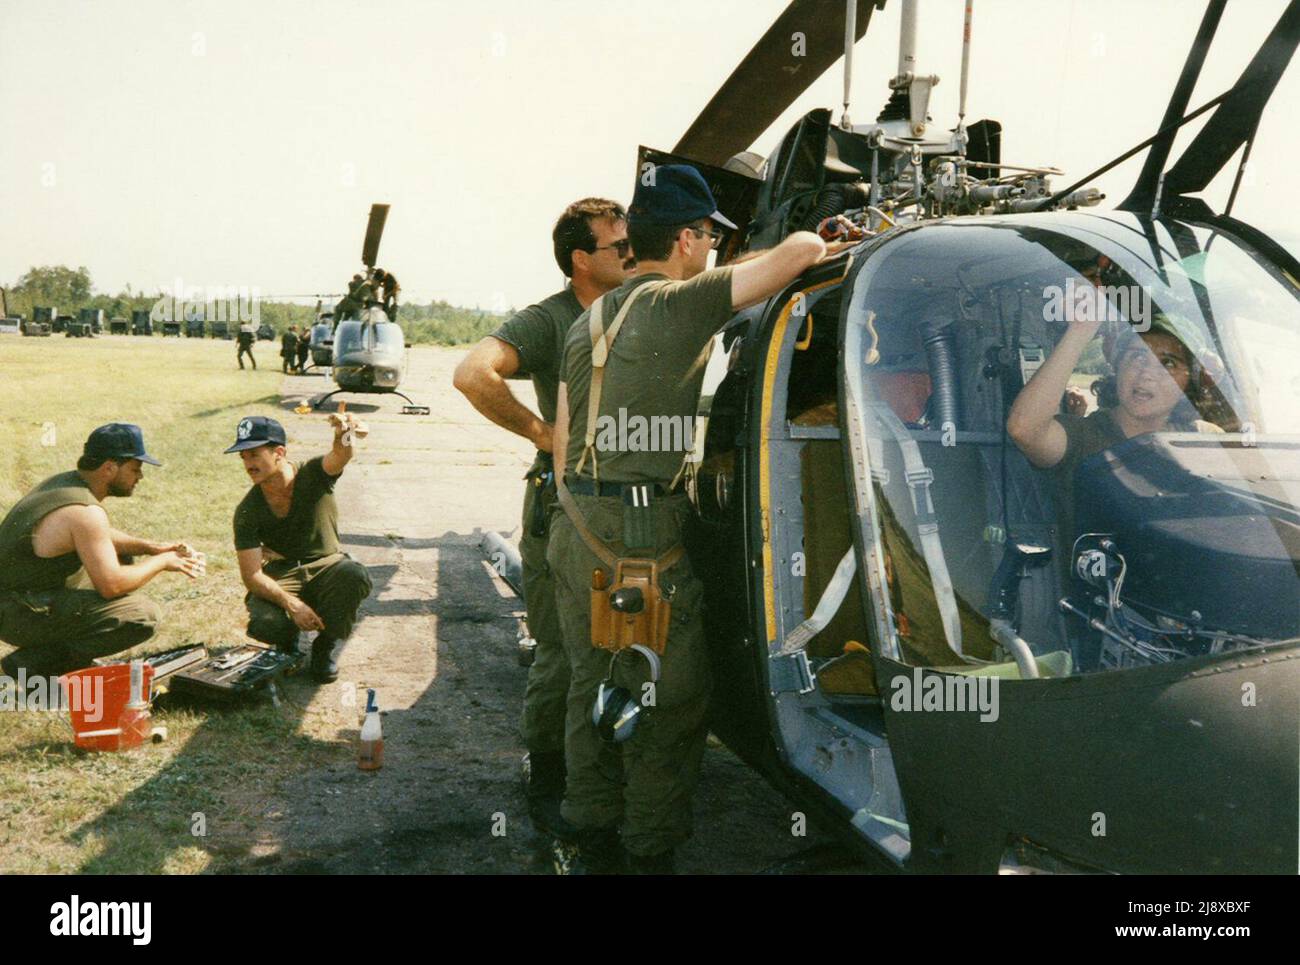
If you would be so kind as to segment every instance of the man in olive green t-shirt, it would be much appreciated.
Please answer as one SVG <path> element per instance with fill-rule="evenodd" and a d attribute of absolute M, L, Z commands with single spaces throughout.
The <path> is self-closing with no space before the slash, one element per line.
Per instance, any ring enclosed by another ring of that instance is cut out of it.
<path fill-rule="evenodd" d="M 691 434 L 709 343 L 736 311 L 773 296 L 824 255 L 827 246 L 813 233 L 797 232 L 775 248 L 728 267 L 706 271 L 709 254 L 731 223 L 720 214 L 703 176 L 687 165 L 662 165 L 639 180 L 629 216 L 629 234 L 639 273 L 599 301 L 606 331 L 629 298 L 635 298 L 609 351 L 594 434 L 586 433 L 592 366 L 591 309 L 576 321 L 565 344 L 555 430 L 556 473 L 572 470 L 565 480 L 586 526 L 617 557 L 661 557 L 680 543 L 690 504 L 675 482 L 691 444 Z M 553 573 L 571 676 L 566 725 L 567 790 L 561 814 L 578 829 L 580 861 L 588 872 L 620 872 L 626 856 L 635 872 L 671 873 L 674 849 L 691 834 L 691 800 L 707 735 L 705 719 L 711 683 L 702 622 L 703 587 L 685 556 L 660 575 L 662 592 L 671 597 L 672 617 L 657 683 L 646 690 L 648 661 L 627 659 L 612 665 L 610 652 L 593 647 L 590 624 L 593 571 L 601 570 L 607 587 L 613 574 L 586 544 L 567 513 L 555 518 L 547 559 Z M 605 744 L 593 723 L 593 702 L 607 673 L 614 685 L 640 697 L 645 716 L 625 743 Z"/>
<path fill-rule="evenodd" d="M 569 673 L 555 603 L 553 582 L 545 561 L 554 496 L 551 431 L 555 419 L 561 351 L 572 323 L 597 296 L 620 285 L 633 264 L 626 239 L 626 213 L 622 206 L 606 199 L 586 198 L 567 206 L 552 231 L 555 259 L 570 283 L 562 290 L 512 316 L 467 354 L 455 371 L 454 384 L 480 412 L 495 423 L 531 441 L 538 451 L 526 478 L 520 546 L 528 629 L 536 644 L 525 693 L 521 729 L 529 760 L 528 805 L 534 825 L 564 838 L 570 835 L 559 814 L 565 784 L 564 733 Z M 540 414 L 535 414 L 513 396 L 505 379 L 531 377 Z"/>
<path fill-rule="evenodd" d="M 180 541 L 156 543 L 113 530 L 101 502 L 108 496 L 130 497 L 143 474 L 142 463 L 160 464 L 145 451 L 141 430 L 133 424 L 113 423 L 98 428 L 88 437 L 76 469 L 48 478 L 17 502 L 0 523 L 0 639 L 18 648 L 0 662 L 0 672 L 13 677 L 21 667 L 31 674 L 56 675 L 91 665 L 93 660 L 140 644 L 152 636 L 162 615 L 156 603 L 136 591 L 161 572 L 174 571 L 196 579 L 203 571 L 202 562 L 188 545 Z M 132 556 L 148 556 L 142 563 L 131 562 Z"/>
<path fill-rule="evenodd" d="M 352 456 L 352 437 L 360 428 L 351 414 L 330 416 L 334 426 L 334 446 L 328 454 L 296 464 L 287 460 L 284 428 L 274 419 L 257 416 L 243 418 L 238 425 L 236 441 L 225 452 L 239 452 L 247 475 L 255 484 L 237 506 L 234 516 L 234 540 L 241 577 L 248 591 L 249 636 L 295 654 L 299 631 L 319 631 L 312 644 L 310 667 L 313 678 L 326 683 L 338 678 L 338 652 L 352 631 L 358 609 L 373 587 L 365 567 L 340 551 L 334 485 Z"/>

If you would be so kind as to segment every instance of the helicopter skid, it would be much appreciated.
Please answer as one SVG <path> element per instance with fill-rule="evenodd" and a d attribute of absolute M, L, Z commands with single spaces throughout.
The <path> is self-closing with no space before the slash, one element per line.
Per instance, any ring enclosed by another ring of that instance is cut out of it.
<path fill-rule="evenodd" d="M 430 413 L 430 407 L 416 404 L 404 393 L 396 389 L 370 389 L 348 388 L 337 388 L 316 399 L 312 404 L 312 408 L 318 410 L 332 397 L 339 394 L 351 393 L 368 395 L 379 394 L 392 394 L 400 396 L 407 404 L 401 408 L 401 414 L 422 414 L 426 415 Z"/>

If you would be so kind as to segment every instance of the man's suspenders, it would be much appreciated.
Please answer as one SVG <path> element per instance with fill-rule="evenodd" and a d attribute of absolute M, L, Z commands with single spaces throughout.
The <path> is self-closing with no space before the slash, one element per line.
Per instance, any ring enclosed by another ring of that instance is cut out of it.
<path fill-rule="evenodd" d="M 592 304 L 589 314 L 589 329 L 592 345 L 592 372 L 587 410 L 587 421 L 583 453 L 573 471 L 579 473 L 589 452 L 592 458 L 593 478 L 598 479 L 595 442 L 604 370 L 612 345 L 620 330 L 632 303 L 647 289 L 662 286 L 657 282 L 646 282 L 633 289 L 620 308 L 607 331 L 603 324 L 603 296 L 598 297 Z M 617 567 L 618 558 L 587 526 L 562 477 L 556 473 L 557 499 L 586 545 L 611 571 Z M 665 571 L 679 560 L 685 549 L 679 544 L 657 560 L 660 571 Z"/>
<path fill-rule="evenodd" d="M 649 287 L 660 287 L 658 283 L 648 282 L 634 288 L 628 295 L 606 332 L 603 322 L 603 295 L 594 300 L 589 313 L 589 331 L 592 345 L 591 354 L 592 370 L 588 402 L 584 449 L 574 470 L 575 475 L 581 472 L 589 452 L 592 460 L 593 478 L 598 481 L 598 463 L 594 444 L 603 384 L 604 369 L 612 346 L 633 303 Z"/>

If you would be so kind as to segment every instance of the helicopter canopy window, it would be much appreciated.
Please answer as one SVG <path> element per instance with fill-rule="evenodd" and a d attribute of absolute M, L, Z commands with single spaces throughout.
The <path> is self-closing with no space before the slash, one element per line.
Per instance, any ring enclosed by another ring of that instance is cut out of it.
<path fill-rule="evenodd" d="M 366 350 L 368 346 L 361 322 L 354 320 L 340 322 L 335 332 L 333 349 L 337 358 L 347 354 Z"/>
<path fill-rule="evenodd" d="M 391 352 L 395 350 L 399 352 L 404 348 L 404 335 L 399 325 L 389 322 L 369 324 L 354 320 L 341 322 L 335 333 L 334 349 L 336 354 L 343 355 L 354 352 L 378 350 Z"/>
<path fill-rule="evenodd" d="M 402 330 L 396 323 L 384 322 L 373 326 L 375 348 L 382 350 L 400 352 L 404 347 L 404 338 Z"/>
<path fill-rule="evenodd" d="M 878 548 L 887 594 L 875 594 L 884 649 L 909 662 L 938 667 L 1011 659 L 1007 635 L 1026 641 L 1044 675 L 1129 667 L 1300 638 L 1300 310 L 1295 283 L 1232 238 L 1201 227 L 1113 214 L 968 220 L 904 234 L 868 258 L 855 278 L 846 317 L 845 381 L 858 421 L 846 428 L 869 468 L 874 507 L 862 545 Z"/>

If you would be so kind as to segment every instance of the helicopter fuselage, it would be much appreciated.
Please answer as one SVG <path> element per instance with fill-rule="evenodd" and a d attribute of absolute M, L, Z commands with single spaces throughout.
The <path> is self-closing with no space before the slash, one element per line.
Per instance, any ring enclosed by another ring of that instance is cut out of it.
<path fill-rule="evenodd" d="M 1286 422 L 1286 362 L 1267 362 L 1269 339 L 1300 339 L 1296 293 L 1273 260 L 1220 225 L 1191 224 L 1103 212 L 942 219 L 885 233 L 810 271 L 783 294 L 735 318 L 714 349 L 727 363 L 705 387 L 700 414 L 707 419 L 689 547 L 696 571 L 707 572 L 705 616 L 714 668 L 713 731 L 801 805 L 831 817 L 876 859 L 913 871 L 1094 870 L 1155 873 L 1296 871 L 1300 744 L 1300 591 L 1296 584 L 1300 434 Z M 1218 435 L 1173 432 L 1131 439 L 1086 465 L 1097 492 L 1080 497 L 1078 511 L 1107 526 L 1131 568 L 1127 611 L 1103 608 L 1097 590 L 1070 575 L 1075 546 L 1046 473 L 1028 466 L 1004 434 L 1007 408 L 1059 336 L 1046 290 L 1102 254 L 1115 280 L 1140 285 L 1167 311 L 1187 311 L 1212 340 L 1225 415 Z M 992 603 L 1008 586 L 1015 591 L 1006 627 L 1032 650 L 1032 668 L 1000 646 Z M 1215 527 L 1251 534 L 1244 551 L 1196 540 Z M 1041 561 L 1018 569 L 999 566 L 1013 545 Z M 1148 500 L 1106 507 L 1115 482 Z M 1112 619 L 1147 607 L 1151 630 Z M 1140 492 L 1157 464 L 1165 490 Z M 1215 570 L 1200 578 L 1189 557 Z M 1257 316 L 1278 327 L 1264 337 Z"/>

